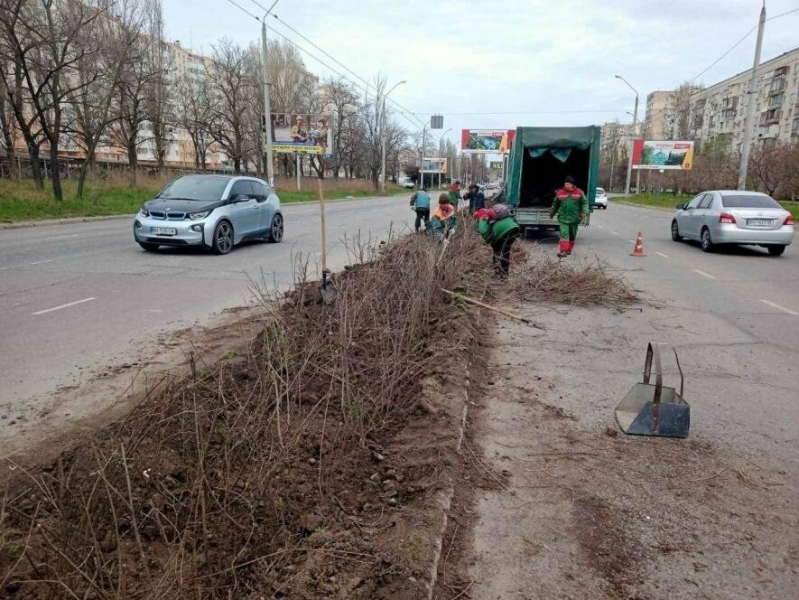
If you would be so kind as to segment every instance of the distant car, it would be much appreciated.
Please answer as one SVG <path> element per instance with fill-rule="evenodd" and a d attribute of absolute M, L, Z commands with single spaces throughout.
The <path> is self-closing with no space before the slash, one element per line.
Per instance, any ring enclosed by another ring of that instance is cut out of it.
<path fill-rule="evenodd" d="M 136 242 L 146 251 L 157 251 L 160 246 L 204 246 L 219 254 L 227 254 L 241 241 L 260 239 L 275 243 L 282 241 L 284 233 L 284 222 L 279 198 L 265 181 L 252 177 L 213 175 L 186 175 L 176 179 L 164 188 L 155 198 L 144 203 L 134 220 L 133 231 Z"/>
<path fill-rule="evenodd" d="M 608 205 L 608 199 L 605 190 L 602 188 L 596 188 L 596 193 L 595 197 L 594 204 L 596 208 L 606 210 Z"/>
<path fill-rule="evenodd" d="M 778 256 L 783 254 L 787 246 L 792 243 L 794 235 L 794 217 L 771 197 L 762 193 L 739 191 L 708 191 L 699 194 L 687 204 L 679 204 L 671 224 L 672 240 L 677 241 L 684 239 L 698 240 L 704 252 L 711 252 L 716 246 L 724 244 L 755 245 L 765 247 L 771 255 Z"/>
<path fill-rule="evenodd" d="M 405 178 L 405 179 L 400 180 L 399 185 L 404 188 L 409 189 L 413 189 L 415 186 L 414 182 L 409 178 Z"/>

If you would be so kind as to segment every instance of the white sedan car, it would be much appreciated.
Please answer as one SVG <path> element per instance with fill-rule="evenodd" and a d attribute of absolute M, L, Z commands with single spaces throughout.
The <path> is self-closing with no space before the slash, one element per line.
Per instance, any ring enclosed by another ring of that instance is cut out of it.
<path fill-rule="evenodd" d="M 603 188 L 596 188 L 596 194 L 594 202 L 594 206 L 598 209 L 606 210 L 608 206 L 608 198 L 606 193 Z"/>

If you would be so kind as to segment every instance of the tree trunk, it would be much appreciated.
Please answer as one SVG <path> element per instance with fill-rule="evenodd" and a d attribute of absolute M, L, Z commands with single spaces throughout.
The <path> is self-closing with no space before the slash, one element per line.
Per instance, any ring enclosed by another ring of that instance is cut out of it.
<path fill-rule="evenodd" d="M 58 139 L 54 141 L 50 140 L 50 158 L 51 168 L 52 188 L 54 199 L 57 201 L 63 201 L 63 191 L 61 185 L 60 172 L 58 158 Z"/>
<path fill-rule="evenodd" d="M 130 169 L 131 179 L 130 177 L 131 186 L 135 186 L 137 179 L 137 149 L 135 141 L 126 143 L 126 148 L 127 152 L 129 165 Z"/>
<path fill-rule="evenodd" d="M 239 156 L 235 156 L 233 160 L 234 164 L 234 173 L 239 174 L 241 174 L 241 159 Z"/>
<path fill-rule="evenodd" d="M 35 185 L 38 189 L 44 189 L 43 175 L 41 169 L 39 147 L 36 143 L 28 143 L 28 151 L 31 164 L 32 177 L 33 177 Z"/>

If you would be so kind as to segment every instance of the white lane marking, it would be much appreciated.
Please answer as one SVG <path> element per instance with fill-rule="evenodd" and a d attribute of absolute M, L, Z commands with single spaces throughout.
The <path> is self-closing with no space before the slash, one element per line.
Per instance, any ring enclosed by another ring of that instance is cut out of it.
<path fill-rule="evenodd" d="M 780 305 L 764 299 L 760 299 L 760 302 L 793 316 L 799 316 L 799 313 L 784 307 Z"/>
<path fill-rule="evenodd" d="M 670 258 L 666 254 L 659 252 L 655 251 L 657 252 L 654 253 L 664 258 Z"/>
<path fill-rule="evenodd" d="M 601 225 L 598 225 L 598 228 L 605 229 L 605 227 Z"/>
<path fill-rule="evenodd" d="M 73 234 L 69 235 L 65 235 L 46 238 L 45 237 L 45 241 L 52 240 L 66 239 L 69 238 L 79 237 L 79 234 Z"/>
<path fill-rule="evenodd" d="M 611 233 L 614 235 L 618 235 L 616 236 L 620 235 L 619 233 L 615 231 L 611 231 Z"/>
<path fill-rule="evenodd" d="M 49 260 L 38 261 L 30 263 L 28 264 L 31 265 L 36 265 L 48 263 L 54 261 L 54 259 L 47 259 Z"/>
<path fill-rule="evenodd" d="M 51 308 L 39 311 L 32 313 L 32 315 L 36 316 L 48 313 L 70 307 L 91 301 L 96 300 L 94 296 L 76 301 Z"/>
<path fill-rule="evenodd" d="M 10 267 L 2 267 L 1 269 L 0 267 L 0 271 L 2 271 L 10 269 Z"/>
<path fill-rule="evenodd" d="M 146 313 L 147 312 L 152 313 L 161 313 L 164 311 L 161 309 L 147 309 Z"/>
<path fill-rule="evenodd" d="M 715 276 L 709 274 L 700 270 L 696 269 L 694 269 L 694 272 L 698 273 L 700 275 L 709 279 L 715 279 Z"/>

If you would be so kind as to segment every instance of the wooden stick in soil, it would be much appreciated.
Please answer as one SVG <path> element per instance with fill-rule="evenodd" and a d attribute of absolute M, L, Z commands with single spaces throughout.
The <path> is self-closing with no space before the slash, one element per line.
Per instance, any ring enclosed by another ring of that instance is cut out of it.
<path fill-rule="evenodd" d="M 535 327 L 540 329 L 544 328 L 534 324 L 528 319 L 506 310 L 489 305 L 475 299 L 441 288 L 441 291 L 450 296 L 468 303 L 496 313 Z"/>

